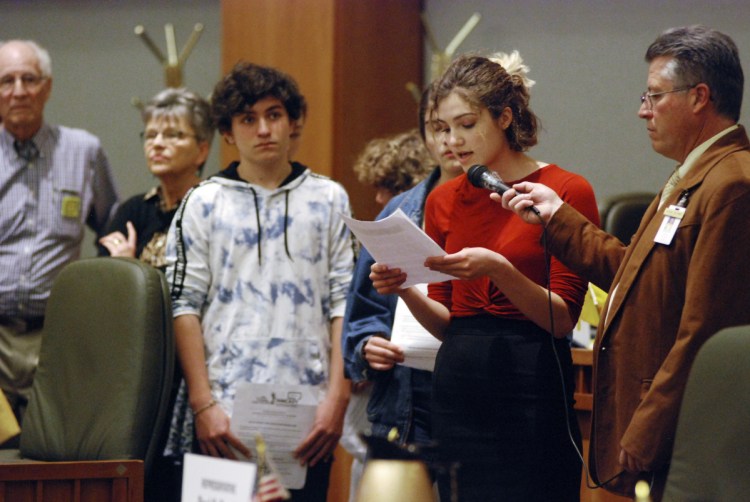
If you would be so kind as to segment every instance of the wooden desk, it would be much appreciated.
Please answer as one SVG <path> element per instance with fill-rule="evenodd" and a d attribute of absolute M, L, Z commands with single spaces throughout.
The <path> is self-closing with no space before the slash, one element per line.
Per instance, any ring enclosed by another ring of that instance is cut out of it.
<path fill-rule="evenodd" d="M 69 462 L 40 462 L 25 460 L 19 460 L 14 462 L 3 463 L 0 467 L 0 502 L 33 502 L 44 501 L 67 502 L 94 501 L 117 502 L 143 502 L 144 492 L 144 468 L 142 460 L 81 461 Z"/>
<path fill-rule="evenodd" d="M 588 465 L 588 452 L 590 440 L 591 418 L 593 406 L 592 370 L 593 360 L 593 350 L 574 348 L 572 350 L 575 384 L 574 396 L 575 400 L 575 408 L 582 434 L 584 460 Z M 630 502 L 631 499 L 614 495 L 602 489 L 590 490 L 586 484 L 586 475 L 585 470 L 582 475 L 581 488 L 581 502 Z"/>
<path fill-rule="evenodd" d="M 334 455 L 334 462 L 332 466 L 327 497 L 327 502 L 348 502 L 350 493 L 350 485 L 351 469 L 353 458 L 341 445 L 337 445 Z"/>

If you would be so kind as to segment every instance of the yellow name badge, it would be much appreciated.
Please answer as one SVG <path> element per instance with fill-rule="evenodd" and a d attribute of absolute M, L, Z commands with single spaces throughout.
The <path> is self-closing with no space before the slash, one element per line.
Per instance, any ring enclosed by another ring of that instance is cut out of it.
<path fill-rule="evenodd" d="M 76 195 L 64 195 L 62 199 L 61 208 L 61 215 L 65 218 L 79 218 L 81 213 L 81 198 Z"/>
<path fill-rule="evenodd" d="M 671 205 L 665 210 L 664 214 L 665 216 L 680 219 L 682 219 L 685 213 L 686 209 L 687 208 L 675 205 Z"/>

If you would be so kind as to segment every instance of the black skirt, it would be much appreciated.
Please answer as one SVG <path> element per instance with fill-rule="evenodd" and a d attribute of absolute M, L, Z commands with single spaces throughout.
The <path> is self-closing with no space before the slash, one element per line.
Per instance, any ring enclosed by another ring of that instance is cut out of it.
<path fill-rule="evenodd" d="M 438 354 L 433 377 L 433 433 L 443 459 L 458 464 L 456 484 L 459 502 L 488 501 L 579 501 L 581 462 L 574 444 L 581 450 L 581 437 L 573 406 L 573 379 L 570 347 L 567 339 L 556 339 L 533 323 L 487 316 L 452 319 Z M 439 477 L 441 499 L 448 500 L 450 479 L 447 474 Z"/>

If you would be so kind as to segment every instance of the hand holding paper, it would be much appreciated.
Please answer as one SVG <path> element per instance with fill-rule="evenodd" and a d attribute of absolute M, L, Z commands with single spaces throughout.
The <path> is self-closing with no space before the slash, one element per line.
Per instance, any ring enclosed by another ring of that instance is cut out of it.
<path fill-rule="evenodd" d="M 404 359 L 404 354 L 402 349 L 396 344 L 380 336 L 371 336 L 363 348 L 366 360 L 371 368 L 378 371 L 389 371 L 396 363 L 403 363 Z"/>
<path fill-rule="evenodd" d="M 285 385 L 242 383 L 237 386 L 235 402 L 231 421 L 232 431 L 248 445 L 254 445 L 257 434 L 262 434 L 269 450 L 273 452 L 276 468 L 286 487 L 290 489 L 298 489 L 303 487 L 305 483 L 307 467 L 299 464 L 293 453 L 311 429 L 318 404 L 318 387 L 306 385 Z"/>
<path fill-rule="evenodd" d="M 441 256 L 447 254 L 442 249 L 398 208 L 394 213 L 383 219 L 375 221 L 360 221 L 342 215 L 347 226 L 378 263 L 387 265 L 391 269 L 399 269 L 408 276 L 400 288 L 405 288 L 422 283 L 440 282 L 453 279 L 450 275 L 429 270 L 424 264 L 425 260 L 431 256 Z"/>
<path fill-rule="evenodd" d="M 402 349 L 403 358 L 401 362 L 404 366 L 422 370 L 433 371 L 437 353 L 441 345 L 440 341 L 429 333 L 413 316 L 402 299 L 399 299 L 395 312 L 391 335 L 391 342 L 398 345 Z M 426 285 L 418 285 L 417 289 L 426 295 Z"/>

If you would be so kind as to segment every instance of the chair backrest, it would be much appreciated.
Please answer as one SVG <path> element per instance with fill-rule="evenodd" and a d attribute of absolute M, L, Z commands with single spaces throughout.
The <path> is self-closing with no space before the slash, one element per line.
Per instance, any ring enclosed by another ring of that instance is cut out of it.
<path fill-rule="evenodd" d="M 654 193 L 624 193 L 607 198 L 600 207 L 600 214 L 601 228 L 607 232 L 615 236 L 625 244 L 629 244 L 633 235 L 635 234 L 639 226 L 641 220 L 646 210 L 655 197 Z"/>
<path fill-rule="evenodd" d="M 665 489 L 663 501 L 686 502 L 710 501 L 714 502 L 746 500 L 750 491 L 750 389 L 750 326 L 741 326 L 722 330 L 708 340 L 698 353 L 688 380 L 679 416 L 673 455 Z"/>
<path fill-rule="evenodd" d="M 175 358 L 171 308 L 167 285 L 162 273 L 150 266 L 133 259 L 107 257 L 80 260 L 65 267 L 54 282 L 47 308 L 39 362 L 27 411 L 23 423 L 20 446 L 23 458 L 51 461 L 142 459 L 147 474 L 158 451 L 164 421 L 168 419 L 170 390 L 174 373 Z"/>

